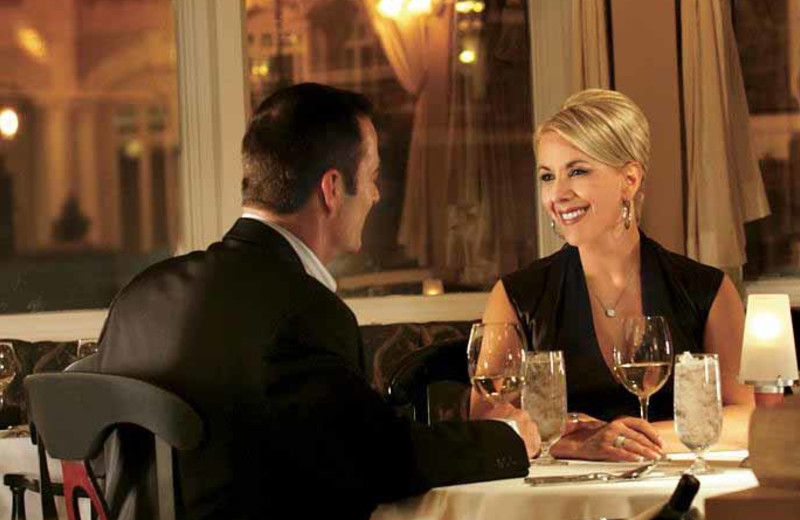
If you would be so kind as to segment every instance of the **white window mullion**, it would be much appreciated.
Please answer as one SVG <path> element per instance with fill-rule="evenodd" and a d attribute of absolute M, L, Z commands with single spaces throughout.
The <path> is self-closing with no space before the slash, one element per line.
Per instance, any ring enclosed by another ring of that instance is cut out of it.
<path fill-rule="evenodd" d="M 178 66 L 182 150 L 180 167 L 183 210 L 181 250 L 201 249 L 219 238 L 240 212 L 240 185 L 242 173 L 240 158 L 240 141 L 245 129 L 245 112 L 247 93 L 242 35 L 244 8 L 242 1 L 192 0 L 174 0 L 174 7 L 178 39 Z"/>

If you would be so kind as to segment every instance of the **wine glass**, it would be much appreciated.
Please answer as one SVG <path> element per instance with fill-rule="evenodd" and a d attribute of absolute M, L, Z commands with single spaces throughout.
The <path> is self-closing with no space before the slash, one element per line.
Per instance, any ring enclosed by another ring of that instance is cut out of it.
<path fill-rule="evenodd" d="M 624 318 L 619 338 L 612 351 L 614 370 L 616 376 L 626 389 L 639 398 L 641 419 L 648 420 L 649 397 L 661 388 L 668 379 L 672 369 L 673 351 L 671 335 L 666 320 L 660 316 L 632 316 Z"/>
<path fill-rule="evenodd" d="M 475 323 L 471 329 L 467 351 L 469 376 L 474 388 L 492 404 L 509 403 L 518 397 L 523 381 L 523 370 L 525 359 L 525 340 L 520 327 L 514 323 Z"/>
<path fill-rule="evenodd" d="M 563 355 L 562 351 L 547 351 L 528 354 L 525 362 L 524 383 L 522 394 L 522 403 L 523 407 L 537 424 L 541 440 L 541 454 L 531 464 L 544 465 L 567 464 L 554 458 L 550 452 L 550 448 L 560 439 L 565 430 L 567 418 L 567 402 L 566 381 Z"/>
<path fill-rule="evenodd" d="M 76 355 L 76 359 L 81 359 L 90 355 L 94 354 L 98 352 L 99 348 L 98 340 L 95 338 L 83 338 L 77 340 Z"/>
<path fill-rule="evenodd" d="M 5 406 L 5 394 L 7 389 L 20 371 L 20 364 L 11 342 L 0 342 L 0 410 Z"/>
<path fill-rule="evenodd" d="M 694 474 L 708 473 L 713 471 L 703 457 L 709 447 L 718 441 L 721 432 L 723 419 L 718 355 L 714 354 L 697 354 L 685 352 L 677 356 L 675 367 L 674 410 L 674 426 L 681 442 L 695 454 L 695 460 L 688 472 Z"/>

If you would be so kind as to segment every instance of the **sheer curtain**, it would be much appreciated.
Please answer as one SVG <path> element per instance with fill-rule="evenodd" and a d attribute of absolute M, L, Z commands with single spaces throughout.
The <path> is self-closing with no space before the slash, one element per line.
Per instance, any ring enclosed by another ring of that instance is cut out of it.
<path fill-rule="evenodd" d="M 454 60 L 449 131 L 448 162 L 448 224 L 446 265 L 451 277 L 465 284 L 490 286 L 501 275 L 523 267 L 535 258 L 535 197 L 533 179 L 533 152 L 530 139 L 532 129 L 529 78 L 530 57 L 524 6 L 519 0 L 488 3 L 477 39 L 477 62 L 470 64 L 460 64 Z"/>
<path fill-rule="evenodd" d="M 390 64 L 403 88 L 415 97 L 414 116 L 406 176 L 405 193 L 398 240 L 406 249 L 406 253 L 423 265 L 433 265 L 444 257 L 445 214 L 443 201 L 446 195 L 445 158 L 444 147 L 431 144 L 443 141 L 442 134 L 446 132 L 448 107 L 448 84 L 449 60 L 452 56 L 451 47 L 453 15 L 452 6 L 446 6 L 441 15 L 417 16 L 401 16 L 396 20 L 387 19 L 377 12 L 375 0 L 364 0 L 364 4 Z"/>
<path fill-rule="evenodd" d="M 687 255 L 702 262 L 723 268 L 737 268 L 746 263 L 744 223 L 767 216 L 769 208 L 759 166 L 751 145 L 748 108 L 733 29 L 729 2 L 722 0 L 681 0 L 683 77 L 686 135 L 687 179 Z"/>

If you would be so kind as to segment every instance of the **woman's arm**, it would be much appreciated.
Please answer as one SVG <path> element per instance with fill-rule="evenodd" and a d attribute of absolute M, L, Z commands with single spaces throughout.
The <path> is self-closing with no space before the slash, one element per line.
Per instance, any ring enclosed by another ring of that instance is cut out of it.
<path fill-rule="evenodd" d="M 712 305 L 704 332 L 704 352 L 718 354 L 719 358 L 724 419 L 722 436 L 714 449 L 746 449 L 749 420 L 754 402 L 751 388 L 736 381 L 739 371 L 744 325 L 744 309 L 738 292 L 726 274 Z M 665 421 L 653 424 L 661 435 L 667 451 L 687 451 L 674 432 L 673 421 Z"/>
<path fill-rule="evenodd" d="M 704 335 L 704 352 L 719 354 L 723 405 L 746 405 L 752 407 L 754 402 L 751 388 L 737 381 L 739 370 L 744 327 L 744 309 L 739 295 L 734 285 L 726 274 L 712 306 L 706 325 Z"/>

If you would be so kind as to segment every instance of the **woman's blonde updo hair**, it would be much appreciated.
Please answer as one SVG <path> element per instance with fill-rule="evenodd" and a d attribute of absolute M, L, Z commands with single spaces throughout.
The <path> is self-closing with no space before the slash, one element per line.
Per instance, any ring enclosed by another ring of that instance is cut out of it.
<path fill-rule="evenodd" d="M 648 172 L 650 157 L 650 139 L 649 124 L 643 112 L 630 98 L 616 91 L 600 89 L 588 89 L 575 94 L 566 100 L 561 109 L 538 127 L 534 135 L 534 146 L 537 150 L 542 135 L 548 132 L 555 132 L 585 154 L 598 161 L 621 170 L 627 163 L 636 162 L 641 165 L 643 176 Z M 635 197 L 635 207 L 637 214 L 641 211 L 643 192 L 641 186 Z"/>

